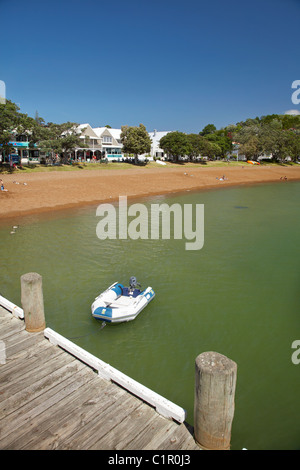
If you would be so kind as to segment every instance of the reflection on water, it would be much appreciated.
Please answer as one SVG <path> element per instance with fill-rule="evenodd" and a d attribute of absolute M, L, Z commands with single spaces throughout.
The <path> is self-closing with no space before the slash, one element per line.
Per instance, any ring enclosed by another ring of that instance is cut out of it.
<path fill-rule="evenodd" d="M 299 239 L 300 226 L 299 217 L 300 183 L 286 183 L 244 188 L 230 188 L 222 190 L 144 199 L 148 206 L 153 202 L 205 204 L 205 240 L 203 250 L 186 252 L 183 240 L 99 240 L 96 235 L 96 206 L 53 215 L 20 218 L 11 224 L 1 224 L 1 294 L 20 306 L 20 275 L 34 270 L 42 275 L 47 325 L 125 373 L 186 409 L 188 422 L 193 424 L 194 362 L 196 356 L 205 351 L 214 350 L 226 355 L 238 364 L 236 407 L 232 438 L 232 448 L 265 449 L 299 449 L 299 431 L 300 405 L 299 401 L 300 367 L 291 362 L 291 343 L 300 337 L 299 300 L 299 264 L 300 260 Z M 115 281 L 127 283 L 133 274 L 144 287 L 151 285 L 156 293 L 156 297 L 135 321 L 118 325 L 109 325 L 101 330 L 101 323 L 91 317 L 90 307 L 93 300 L 100 292 Z M 20 226 L 11 234 L 11 227 L 16 224 Z"/>

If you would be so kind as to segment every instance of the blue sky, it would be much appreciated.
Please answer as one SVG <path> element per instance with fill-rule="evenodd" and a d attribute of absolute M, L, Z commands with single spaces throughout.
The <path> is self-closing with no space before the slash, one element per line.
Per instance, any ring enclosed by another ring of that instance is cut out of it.
<path fill-rule="evenodd" d="M 177 130 L 185 132 L 200 132 L 207 123 L 213 123 L 218 128 L 252 117 L 284 112 L 291 109 L 300 110 L 300 105 L 294 105 L 291 100 L 293 80 L 300 80 L 300 58 L 299 35 L 300 0 L 213 0 L 185 0 L 105 0 L 51 0 L 0 0 L 1 33 L 0 38 L 0 79 L 6 84 L 6 97 L 19 105 L 22 112 L 34 117 L 36 112 L 48 122 L 67 122 L 90 123 L 92 127 L 108 125 L 118 128 L 125 124 L 134 126 L 143 123 L 149 130 Z"/>

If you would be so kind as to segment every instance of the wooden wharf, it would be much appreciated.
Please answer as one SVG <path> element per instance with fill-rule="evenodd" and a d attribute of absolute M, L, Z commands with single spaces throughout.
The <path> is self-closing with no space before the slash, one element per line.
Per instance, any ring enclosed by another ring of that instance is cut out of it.
<path fill-rule="evenodd" d="M 162 416 L 156 409 L 118 384 L 99 376 L 93 368 L 77 357 L 49 341 L 45 336 L 44 331 L 34 333 L 26 331 L 24 321 L 0 305 L 0 449 L 15 450 L 120 450 L 158 450 L 175 451 L 180 450 L 191 451 L 200 449 L 193 437 L 193 429 L 184 421 L 180 423 Z"/>

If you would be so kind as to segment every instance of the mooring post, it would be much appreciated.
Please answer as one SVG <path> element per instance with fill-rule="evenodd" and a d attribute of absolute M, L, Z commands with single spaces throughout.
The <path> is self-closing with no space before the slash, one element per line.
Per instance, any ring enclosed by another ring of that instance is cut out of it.
<path fill-rule="evenodd" d="M 234 404 L 237 370 L 237 364 L 223 355 L 215 352 L 205 352 L 197 356 L 195 363 L 195 388 L 194 411 L 194 434 L 195 440 L 201 448 L 211 450 L 230 450 L 231 431 L 234 412 Z"/>
<path fill-rule="evenodd" d="M 45 322 L 44 309 L 43 295 L 42 284 L 42 277 L 37 273 L 31 272 L 33 273 L 28 273 L 21 276 L 21 302 L 24 313 L 25 329 L 29 332 L 38 332 L 43 330 L 46 326 Z"/>

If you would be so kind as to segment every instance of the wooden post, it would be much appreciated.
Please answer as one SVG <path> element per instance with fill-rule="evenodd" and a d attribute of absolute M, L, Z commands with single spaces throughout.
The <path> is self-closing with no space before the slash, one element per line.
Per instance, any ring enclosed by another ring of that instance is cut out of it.
<path fill-rule="evenodd" d="M 44 309 L 43 295 L 42 286 L 42 276 L 36 273 L 28 273 L 21 276 L 21 302 L 24 313 L 25 329 L 29 332 L 38 332 L 44 330 L 46 326 L 45 322 Z"/>
<path fill-rule="evenodd" d="M 197 356 L 195 363 L 195 389 L 194 412 L 194 436 L 197 443 L 202 449 L 217 450 L 230 450 L 231 429 L 234 412 L 234 403 L 237 369 L 237 364 L 225 356 L 215 352 L 205 352 Z"/>

